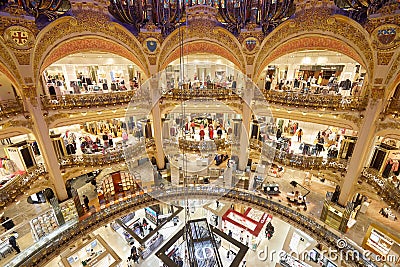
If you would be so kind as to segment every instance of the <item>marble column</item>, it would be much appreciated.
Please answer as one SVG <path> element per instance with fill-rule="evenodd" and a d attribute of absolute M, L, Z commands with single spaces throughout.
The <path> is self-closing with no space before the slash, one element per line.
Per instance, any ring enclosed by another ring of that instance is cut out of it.
<path fill-rule="evenodd" d="M 40 101 L 36 95 L 36 87 L 27 87 L 23 89 L 25 94 L 31 94 L 31 97 L 25 99 L 25 105 L 27 109 L 32 117 L 33 125 L 33 133 L 39 146 L 41 154 L 42 154 L 48 174 L 49 174 L 50 180 L 53 184 L 56 192 L 55 193 L 60 201 L 68 199 L 68 197 L 63 177 L 62 176 L 58 160 L 49 134 L 49 129 L 47 124 L 42 113 Z"/>
<path fill-rule="evenodd" d="M 351 158 L 348 165 L 347 172 L 343 181 L 341 185 L 341 192 L 339 198 L 338 203 L 344 206 L 351 199 L 353 192 L 354 194 L 353 188 L 357 182 L 366 163 L 370 150 L 373 146 L 374 136 L 375 138 L 376 123 L 378 119 L 380 112 L 382 108 L 382 100 L 378 100 L 370 99 L 370 100 L 366 109 L 363 121 L 359 132 L 357 141 Z"/>

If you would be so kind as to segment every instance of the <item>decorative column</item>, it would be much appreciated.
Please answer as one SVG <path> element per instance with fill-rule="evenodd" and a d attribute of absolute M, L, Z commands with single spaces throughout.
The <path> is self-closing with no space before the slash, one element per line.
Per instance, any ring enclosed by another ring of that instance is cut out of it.
<path fill-rule="evenodd" d="M 356 184 L 368 157 L 371 147 L 373 147 L 373 143 L 375 135 L 376 123 L 382 108 L 382 99 L 370 99 L 370 100 L 366 109 L 363 122 L 359 132 L 357 141 L 354 150 L 353 154 L 348 165 L 347 172 L 345 177 L 341 185 L 341 191 L 338 202 L 340 205 L 345 206 L 348 200 L 352 197 L 353 189 L 354 185 Z"/>
<path fill-rule="evenodd" d="M 56 192 L 55 193 L 60 201 L 68 199 L 68 197 L 65 185 L 60 169 L 59 164 L 52 142 L 50 138 L 49 131 L 47 124 L 42 113 L 40 101 L 37 96 L 36 88 L 33 86 L 24 86 L 23 90 L 25 98 L 25 104 L 27 109 L 32 117 L 33 125 L 33 132 L 40 148 L 40 151 L 43 156 L 47 172 L 49 173 L 50 179 L 54 186 Z"/>
<path fill-rule="evenodd" d="M 240 134 L 240 143 L 239 158 L 238 169 L 242 171 L 246 168 L 248 160 L 249 144 L 249 137 L 252 111 L 251 110 L 251 101 L 253 97 L 254 93 L 254 85 L 251 80 L 247 80 L 245 83 L 246 86 L 244 90 L 242 100 L 243 100 L 242 107 L 242 130 Z"/>
<path fill-rule="evenodd" d="M 159 87 L 158 78 L 152 77 L 150 80 L 151 101 L 153 105 L 151 112 L 153 127 L 156 152 L 155 156 L 157 164 L 158 169 L 165 169 L 165 159 L 163 147 L 162 126 L 161 114 L 160 105 L 161 91 Z"/>

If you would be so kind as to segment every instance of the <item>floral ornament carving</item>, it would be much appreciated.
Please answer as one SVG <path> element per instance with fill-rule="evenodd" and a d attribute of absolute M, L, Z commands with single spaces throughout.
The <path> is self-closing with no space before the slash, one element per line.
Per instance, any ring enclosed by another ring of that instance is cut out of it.
<path fill-rule="evenodd" d="M 386 77 L 385 83 L 388 84 L 395 74 L 398 74 L 400 70 L 400 53 L 391 65 L 388 73 Z"/>
<path fill-rule="evenodd" d="M 378 65 L 388 65 L 390 62 L 394 54 L 394 52 L 386 53 L 379 52 L 377 53 Z"/>
<path fill-rule="evenodd" d="M 2 124 L 2 129 L 4 129 L 14 127 L 24 127 L 29 129 L 33 129 L 33 122 L 31 119 L 27 119 L 23 118 L 25 119 L 11 120 L 10 120 Z"/>

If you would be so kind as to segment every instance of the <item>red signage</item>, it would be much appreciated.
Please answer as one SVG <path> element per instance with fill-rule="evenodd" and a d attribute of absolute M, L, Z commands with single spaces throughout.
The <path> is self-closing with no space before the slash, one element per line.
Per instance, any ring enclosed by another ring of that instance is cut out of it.
<path fill-rule="evenodd" d="M 261 216 L 259 216 L 259 220 L 255 220 L 255 219 L 248 216 L 252 209 L 248 208 L 244 214 L 242 214 L 234 210 L 228 210 L 222 217 L 223 220 L 232 223 L 232 224 L 241 228 L 252 234 L 254 236 L 258 236 L 264 225 L 272 219 L 272 215 L 271 215 L 264 213 L 263 212 Z"/>

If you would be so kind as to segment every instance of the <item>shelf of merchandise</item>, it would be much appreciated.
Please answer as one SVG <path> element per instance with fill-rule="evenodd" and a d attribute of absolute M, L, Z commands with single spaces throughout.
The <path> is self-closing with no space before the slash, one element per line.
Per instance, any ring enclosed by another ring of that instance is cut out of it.
<path fill-rule="evenodd" d="M 55 214 L 53 209 L 51 209 L 31 220 L 30 223 L 34 238 L 37 241 L 41 239 L 43 237 L 54 231 L 54 230 L 58 228 L 58 226 Z"/>

